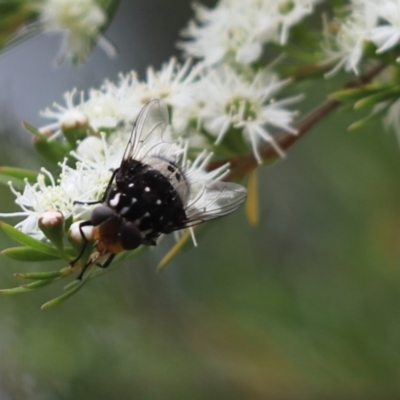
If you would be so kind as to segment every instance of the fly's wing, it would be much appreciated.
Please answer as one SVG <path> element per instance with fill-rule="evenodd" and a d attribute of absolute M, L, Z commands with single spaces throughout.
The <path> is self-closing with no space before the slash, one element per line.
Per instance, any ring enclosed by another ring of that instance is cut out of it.
<path fill-rule="evenodd" d="M 158 98 L 147 103 L 141 110 L 137 118 L 124 154 L 121 165 L 126 161 L 143 157 L 142 153 L 149 151 L 151 147 L 164 142 L 163 136 L 169 120 L 167 107 L 165 103 Z"/>
<path fill-rule="evenodd" d="M 238 184 L 227 182 L 216 181 L 205 186 L 196 200 L 186 208 L 186 220 L 178 226 L 177 226 L 172 230 L 177 230 L 190 227 L 201 223 L 207 221 L 225 216 L 233 212 L 243 204 L 247 196 L 247 189 Z"/>

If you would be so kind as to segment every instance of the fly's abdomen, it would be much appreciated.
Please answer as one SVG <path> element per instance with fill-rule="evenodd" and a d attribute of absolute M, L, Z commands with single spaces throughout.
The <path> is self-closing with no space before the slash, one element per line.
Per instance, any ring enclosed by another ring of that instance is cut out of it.
<path fill-rule="evenodd" d="M 185 220 L 186 216 L 184 208 L 185 206 L 178 192 L 168 178 L 158 170 L 150 166 L 143 166 L 143 168 L 137 168 L 137 173 L 133 175 L 123 176 L 117 174 L 116 179 L 116 187 L 112 189 L 107 200 L 107 205 L 113 209 L 126 220 L 135 224 L 142 234 L 143 238 L 151 238 L 159 236 L 162 233 L 168 233 L 174 230 L 174 226 L 180 225 Z"/>

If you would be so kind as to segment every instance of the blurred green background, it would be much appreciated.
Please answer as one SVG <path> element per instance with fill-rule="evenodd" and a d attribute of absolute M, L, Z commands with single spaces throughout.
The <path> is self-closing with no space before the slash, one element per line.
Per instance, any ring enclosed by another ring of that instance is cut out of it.
<path fill-rule="evenodd" d="M 290 150 L 287 158 L 259 171 L 261 222 L 257 228 L 248 226 L 243 209 L 228 217 L 209 224 L 200 233 L 199 247 L 181 254 L 160 274 L 155 273 L 155 266 L 173 243 L 172 237 L 164 240 L 158 248 L 92 282 L 74 297 L 56 308 L 40 311 L 40 304 L 59 294 L 61 287 L 45 288 L 32 294 L 0 298 L 0 399 L 113 399 L 269 399 L 273 400 L 332 399 L 400 399 L 400 272 L 400 154 L 397 139 L 377 121 L 361 131 L 347 132 L 347 126 L 357 117 L 353 111 L 335 113 L 318 125 Z M 96 50 L 86 66 L 78 69 L 65 65 L 57 69 L 50 69 L 60 38 L 40 37 L 0 57 L 0 86 L 1 164 L 36 168 L 42 163 L 29 148 L 28 134 L 18 132 L 21 119 L 44 125 L 37 112 L 54 101 L 61 101 L 62 93 L 76 85 L 82 88 L 97 85 L 106 77 L 115 78 L 118 71 L 143 70 L 148 63 L 157 66 L 173 52 L 178 33 L 192 13 L 188 1 L 160 1 L 123 2 L 108 35 L 120 47 L 121 57 L 115 63 Z M 0 258 L 0 284 L 2 288 L 16 286 L 13 272 L 52 269 L 57 265 L 22 265 L 4 258 Z M 303 85 L 307 98 L 300 106 L 305 113 L 325 98 L 320 86 Z M 1 211 L 16 210 L 8 188 L 1 187 Z M 15 244 L 0 232 L 1 249 Z M 337 81 L 328 81 L 327 90 L 336 87 Z M 34 60 L 28 65 L 22 65 L 27 58 Z"/>

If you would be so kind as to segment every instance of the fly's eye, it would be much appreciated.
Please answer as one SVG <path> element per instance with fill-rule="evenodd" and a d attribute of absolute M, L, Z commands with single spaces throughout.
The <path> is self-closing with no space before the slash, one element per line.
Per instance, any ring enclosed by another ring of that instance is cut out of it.
<path fill-rule="evenodd" d="M 120 232 L 120 242 L 124 250 L 132 250 L 138 247 L 142 242 L 142 238 L 140 232 L 136 226 L 133 223 L 129 222 L 125 222 L 122 226 Z"/>
<path fill-rule="evenodd" d="M 112 209 L 106 206 L 97 206 L 92 212 L 91 218 L 91 222 L 93 226 L 97 226 L 99 225 L 110 217 L 115 213 Z"/>

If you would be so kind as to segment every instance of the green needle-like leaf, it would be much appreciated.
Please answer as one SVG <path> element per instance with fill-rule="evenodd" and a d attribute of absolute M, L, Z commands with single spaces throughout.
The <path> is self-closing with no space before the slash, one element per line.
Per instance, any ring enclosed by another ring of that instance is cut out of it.
<path fill-rule="evenodd" d="M 371 88 L 363 87 L 361 88 L 352 88 L 339 90 L 335 92 L 330 94 L 329 97 L 330 99 L 342 101 L 356 101 L 365 97 L 371 95 L 381 92 L 382 92 L 382 88 Z"/>
<path fill-rule="evenodd" d="M 39 272 L 27 273 L 18 273 L 14 274 L 15 277 L 19 279 L 41 280 L 54 279 L 60 277 L 68 276 L 70 274 L 65 271 L 67 269 L 65 268 L 62 269 L 58 271 Z"/>
<path fill-rule="evenodd" d="M 143 246 L 143 245 L 134 250 L 121 252 L 116 256 L 111 264 L 108 268 L 96 268 L 90 278 L 91 279 L 93 279 L 103 275 L 113 270 L 118 267 L 120 263 L 127 259 L 129 259 L 134 258 L 138 256 L 143 252 L 149 249 L 149 246 Z"/>
<path fill-rule="evenodd" d="M 357 101 L 354 105 L 354 107 L 356 110 L 368 108 L 371 108 L 377 105 L 378 103 L 383 102 L 388 100 L 397 99 L 399 96 L 399 89 L 400 88 L 396 87 L 394 89 L 388 90 L 365 97 L 362 99 Z"/>
<path fill-rule="evenodd" d="M 49 284 L 53 282 L 53 279 L 48 279 L 46 280 L 39 280 L 32 282 L 28 284 L 13 288 L 0 290 L 0 294 L 7 295 L 26 293 L 41 287 Z"/>
<path fill-rule="evenodd" d="M 37 180 L 38 173 L 37 172 L 25 169 L 10 167 L 2 166 L 4 167 L 0 167 L 0 174 L 6 176 L 24 181 L 26 179 L 31 183 L 35 183 Z"/>
<path fill-rule="evenodd" d="M 7 185 L 8 185 L 10 181 L 12 185 L 16 190 L 21 190 L 23 189 L 25 185 L 24 181 L 10 177 L 11 176 L 4 175 L 0 173 L 0 184 Z"/>
<path fill-rule="evenodd" d="M 22 247 L 14 247 L 3 250 L 1 254 L 12 259 L 20 261 L 29 262 L 34 262 L 51 261 L 59 259 L 61 257 L 57 256 L 48 254 L 30 247 L 20 246 Z"/>
<path fill-rule="evenodd" d="M 34 135 L 35 136 L 45 139 L 47 139 L 47 136 L 38 130 L 37 128 L 25 121 L 23 123 L 24 128 Z"/>
<path fill-rule="evenodd" d="M 6 223 L 0 220 L 0 228 L 11 237 L 23 244 L 37 250 L 37 251 L 51 255 L 57 258 L 60 258 L 58 251 L 54 248 L 42 242 L 37 240 L 26 234 Z"/>
<path fill-rule="evenodd" d="M 80 285 L 81 281 L 81 280 L 76 279 L 72 281 L 67 284 L 63 289 L 66 291 L 70 291 L 74 289 L 75 287 Z"/>
<path fill-rule="evenodd" d="M 62 295 L 55 298 L 49 301 L 42 305 L 41 309 L 43 310 L 57 305 L 66 300 L 73 295 L 79 290 L 81 289 L 83 285 L 87 282 L 87 278 L 81 281 L 76 281 L 79 283 L 72 286 L 74 287 Z"/>
<path fill-rule="evenodd" d="M 31 183 L 36 182 L 37 177 L 37 173 L 33 171 L 23 169 L 8 167 L 0 167 L 0 183 L 7 185 L 10 180 L 14 187 L 18 189 L 22 189 L 25 185 L 25 178 Z"/>

